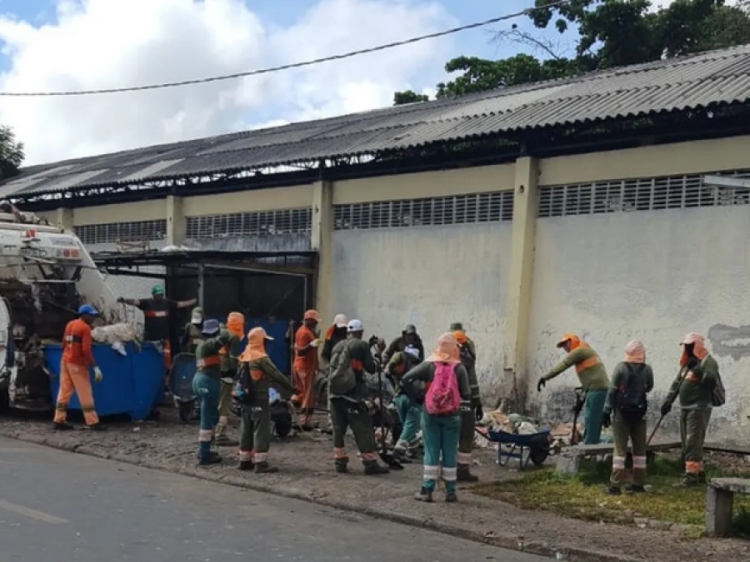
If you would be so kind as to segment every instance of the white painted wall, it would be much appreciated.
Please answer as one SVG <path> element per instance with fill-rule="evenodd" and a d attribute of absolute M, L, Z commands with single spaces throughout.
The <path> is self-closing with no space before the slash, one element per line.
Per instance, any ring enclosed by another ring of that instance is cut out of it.
<path fill-rule="evenodd" d="M 505 323 L 505 309 L 510 258 L 511 228 L 508 222 L 483 225 L 335 231 L 333 237 L 333 304 L 335 311 L 363 320 L 367 334 L 377 334 L 389 342 L 399 335 L 406 323 L 414 323 L 423 338 L 427 354 L 434 348 L 437 337 L 448 329 L 453 321 L 461 321 L 478 348 L 478 374 L 484 396 L 497 397 L 497 390 L 494 385 L 502 370 L 502 340 Z"/>
<path fill-rule="evenodd" d="M 727 404 L 713 412 L 714 426 L 737 436 L 745 433 L 750 422 L 750 307 L 747 300 L 750 289 L 750 206 L 736 206 L 537 219 L 537 227 L 529 350 L 529 368 L 532 384 L 531 405 L 549 418 L 564 413 L 571 396 L 559 394 L 559 389 L 578 385 L 573 368 L 550 383 L 541 396 L 535 393 L 536 380 L 562 357 L 553 344 L 565 331 L 581 334 L 602 357 L 610 373 L 623 354 L 622 350 L 628 341 L 639 337 L 646 345 L 648 362 L 652 364 L 657 380 L 650 413 L 653 418 L 678 370 L 679 343 L 685 332 L 696 331 L 707 337 L 707 345 L 718 361 L 727 391 Z M 733 335 L 748 338 L 731 342 L 715 326 L 746 327 Z M 677 414 L 672 414 L 665 422 L 666 431 L 676 430 Z M 722 340 L 737 347 L 728 350 L 720 344 Z"/>

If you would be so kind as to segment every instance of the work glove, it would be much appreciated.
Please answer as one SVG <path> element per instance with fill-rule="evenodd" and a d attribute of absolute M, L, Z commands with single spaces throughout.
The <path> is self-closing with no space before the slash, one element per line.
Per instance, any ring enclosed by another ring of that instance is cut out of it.
<path fill-rule="evenodd" d="M 540 393 L 545 386 L 547 382 L 545 378 L 541 378 L 538 382 L 537 387 L 537 391 Z"/>
<path fill-rule="evenodd" d="M 481 421 L 483 419 L 484 415 L 483 410 L 481 405 L 477 405 L 475 409 L 475 418 L 477 422 Z"/>
<path fill-rule="evenodd" d="M 94 377 L 95 383 L 101 383 L 103 379 L 103 375 L 99 367 L 94 367 Z"/>
<path fill-rule="evenodd" d="M 661 409 L 661 414 L 662 416 L 666 416 L 670 413 L 671 409 L 671 404 L 665 402 L 662 406 Z"/>
<path fill-rule="evenodd" d="M 315 339 L 310 343 L 310 347 L 314 348 L 318 348 L 320 346 L 321 340 L 319 339 Z"/>
<path fill-rule="evenodd" d="M 607 411 L 603 413 L 602 418 L 602 427 L 607 428 L 611 427 L 611 413 Z"/>

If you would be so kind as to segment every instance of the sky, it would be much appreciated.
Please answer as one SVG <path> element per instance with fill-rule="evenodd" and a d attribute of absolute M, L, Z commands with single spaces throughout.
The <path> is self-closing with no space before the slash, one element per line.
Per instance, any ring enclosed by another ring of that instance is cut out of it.
<path fill-rule="evenodd" d="M 533 5 L 531 0 L 0 0 L 0 91 L 15 92 L 112 88 L 182 80 L 234 73 L 327 56 L 401 40 L 522 10 Z M 26 148 L 26 165 L 41 163 L 374 109 L 391 105 L 394 91 L 408 89 L 432 94 L 435 84 L 445 79 L 444 62 L 457 55 L 499 58 L 531 50 L 510 42 L 492 42 L 494 32 L 509 27 L 510 22 L 381 52 L 305 68 L 222 82 L 160 90 L 80 97 L 0 98 L 0 123 L 11 126 Z M 514 20 L 523 29 L 534 30 L 526 17 Z"/>

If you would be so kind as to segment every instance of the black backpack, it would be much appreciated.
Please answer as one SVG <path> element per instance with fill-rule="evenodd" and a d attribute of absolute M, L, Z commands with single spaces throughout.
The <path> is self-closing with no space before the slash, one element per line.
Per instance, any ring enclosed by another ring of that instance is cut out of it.
<path fill-rule="evenodd" d="M 238 373 L 236 382 L 232 391 L 232 396 L 235 401 L 242 405 L 248 406 L 253 404 L 255 396 L 254 385 L 251 374 L 251 371 L 248 363 L 241 363 Z"/>
<path fill-rule="evenodd" d="M 475 365 L 476 359 L 472 353 L 468 343 L 459 346 L 460 355 L 460 359 L 462 364 L 467 370 L 472 369 Z"/>
<path fill-rule="evenodd" d="M 618 389 L 617 402 L 618 409 L 623 417 L 629 421 L 640 421 L 645 417 L 648 405 L 646 388 L 644 379 L 641 372 L 646 368 L 645 364 L 640 365 L 640 369 L 632 364 L 626 362 L 628 373 L 625 379 Z"/>

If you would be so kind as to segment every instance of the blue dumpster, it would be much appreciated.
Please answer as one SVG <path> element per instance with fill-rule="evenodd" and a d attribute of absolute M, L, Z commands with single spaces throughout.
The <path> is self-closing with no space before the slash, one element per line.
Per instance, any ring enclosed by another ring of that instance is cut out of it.
<path fill-rule="evenodd" d="M 267 342 L 266 349 L 270 359 L 280 371 L 287 373 L 291 373 L 291 365 L 289 355 L 289 350 L 285 340 L 285 336 L 288 328 L 288 323 L 284 321 L 278 321 L 271 323 L 265 320 L 259 319 L 247 319 L 247 331 L 255 327 L 261 327 L 275 340 Z"/>
<path fill-rule="evenodd" d="M 96 410 L 100 416 L 126 414 L 135 420 L 144 420 L 155 406 L 155 398 L 163 387 L 165 374 L 162 354 L 158 352 L 153 344 L 143 343 L 140 349 L 133 343 L 127 343 L 125 347 L 127 355 L 123 356 L 108 345 L 94 344 L 93 349 L 94 357 L 103 374 L 103 381 L 98 384 L 93 383 L 92 373 L 92 386 Z M 60 362 L 62 353 L 60 344 L 50 344 L 45 346 L 45 361 L 48 369 L 54 375 L 51 379 L 52 400 L 56 399 L 59 389 Z M 74 394 L 68 407 L 73 410 L 80 410 L 79 398 Z"/>

